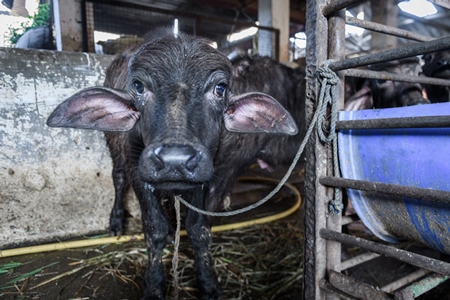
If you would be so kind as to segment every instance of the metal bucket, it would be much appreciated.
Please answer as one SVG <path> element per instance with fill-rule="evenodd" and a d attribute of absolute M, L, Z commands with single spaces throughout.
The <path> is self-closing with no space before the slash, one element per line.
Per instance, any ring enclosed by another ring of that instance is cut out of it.
<path fill-rule="evenodd" d="M 405 129 L 385 129 L 343 130 L 338 132 L 339 154 L 341 171 L 344 178 L 377 182 L 445 191 L 450 191 L 450 128 L 407 128 Z M 385 194 L 348 189 L 348 194 L 352 204 L 361 220 L 377 237 L 388 242 L 395 243 L 405 239 L 419 242 L 439 251 L 450 254 L 450 202 L 442 203 Z M 450 103 L 443 103 L 399 108 L 381 109 L 339 112 L 339 120 L 350 120 L 450 115 Z"/>

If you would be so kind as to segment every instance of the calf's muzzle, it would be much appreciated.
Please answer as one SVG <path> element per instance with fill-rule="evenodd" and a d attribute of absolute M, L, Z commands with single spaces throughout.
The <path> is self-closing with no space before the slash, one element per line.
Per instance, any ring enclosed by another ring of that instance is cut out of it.
<path fill-rule="evenodd" d="M 142 178 L 151 184 L 159 184 L 160 189 L 170 186 L 172 189 L 176 184 L 177 188 L 184 189 L 192 187 L 192 184 L 201 184 L 211 179 L 213 173 L 212 162 L 211 158 L 203 151 L 196 149 L 190 145 L 178 144 L 161 144 L 157 145 L 149 145 L 144 151 L 141 157 L 140 169 Z"/>

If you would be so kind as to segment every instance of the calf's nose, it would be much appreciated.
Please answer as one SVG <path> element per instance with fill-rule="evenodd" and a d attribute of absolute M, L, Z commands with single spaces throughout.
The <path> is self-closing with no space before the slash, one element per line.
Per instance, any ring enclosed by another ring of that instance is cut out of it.
<path fill-rule="evenodd" d="M 450 61 L 448 60 L 440 60 L 436 62 L 436 63 L 438 67 L 446 66 L 450 64 Z"/>
<path fill-rule="evenodd" d="M 193 171 L 197 167 L 201 157 L 200 153 L 196 150 L 189 146 L 176 144 L 170 145 L 165 144 L 154 149 L 150 157 L 154 163 L 155 167 L 159 170 L 166 169 L 186 169 L 189 171 Z"/>

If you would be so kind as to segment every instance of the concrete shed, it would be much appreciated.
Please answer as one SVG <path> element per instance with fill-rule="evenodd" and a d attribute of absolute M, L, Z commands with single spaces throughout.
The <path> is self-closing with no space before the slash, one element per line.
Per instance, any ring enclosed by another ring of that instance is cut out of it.
<path fill-rule="evenodd" d="M 54 108 L 66 98 L 85 87 L 103 84 L 106 68 L 112 60 L 113 56 L 100 56 L 84 53 L 44 51 L 2 48 L 0 52 L 0 139 L 0 248 L 4 249 L 20 244 L 33 244 L 49 240 L 61 239 L 98 232 L 106 232 L 109 214 L 112 207 L 114 196 L 111 174 L 112 163 L 101 132 L 86 130 L 51 128 L 46 126 L 46 119 Z"/>

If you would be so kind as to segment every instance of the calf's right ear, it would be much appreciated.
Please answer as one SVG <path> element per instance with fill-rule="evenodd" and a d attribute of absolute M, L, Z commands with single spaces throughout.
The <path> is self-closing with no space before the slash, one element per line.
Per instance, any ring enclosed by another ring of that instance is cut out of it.
<path fill-rule="evenodd" d="M 274 98 L 264 93 L 251 92 L 249 93 L 233 96 L 229 99 L 229 103 L 223 115 L 225 126 L 228 131 L 243 133 L 268 133 L 294 135 L 298 134 L 298 128 L 294 119 L 284 107 Z"/>
<path fill-rule="evenodd" d="M 51 127 L 66 127 L 88 129 L 92 129 L 104 131 L 127 131 L 133 128 L 136 122 L 140 118 L 140 113 L 134 105 L 134 101 L 131 95 L 123 91 L 105 87 L 95 87 L 85 89 L 75 94 L 57 106 L 55 110 L 52 112 L 47 121 L 47 125 Z"/>

